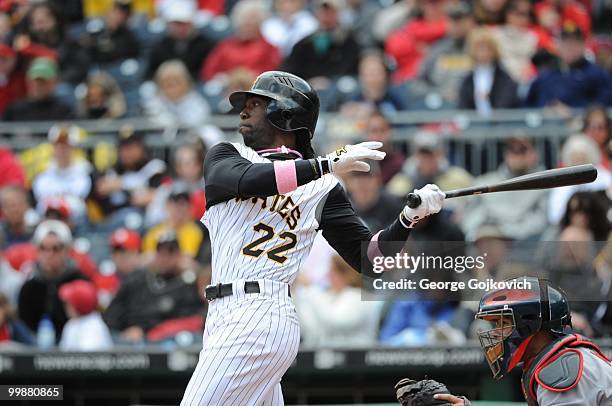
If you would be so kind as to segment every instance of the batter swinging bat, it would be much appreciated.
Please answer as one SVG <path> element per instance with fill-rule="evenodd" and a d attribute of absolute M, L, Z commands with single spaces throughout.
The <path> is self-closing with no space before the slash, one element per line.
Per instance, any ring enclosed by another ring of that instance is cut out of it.
<path fill-rule="evenodd" d="M 541 189 L 545 189 L 593 182 L 597 176 L 597 170 L 592 164 L 586 164 L 564 168 L 547 170 L 513 178 L 503 182 L 491 185 L 465 188 L 445 192 L 447 198 L 454 198 L 464 196 L 505 191 L 511 191 Z M 407 205 L 411 208 L 417 208 L 421 203 L 421 199 L 417 194 L 411 193 L 407 197 Z"/>

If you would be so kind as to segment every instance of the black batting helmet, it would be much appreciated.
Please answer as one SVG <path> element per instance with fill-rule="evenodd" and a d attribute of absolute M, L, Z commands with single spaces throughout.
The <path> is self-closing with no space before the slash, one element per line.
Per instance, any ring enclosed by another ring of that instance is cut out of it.
<path fill-rule="evenodd" d="M 486 358 L 492 370 L 495 379 L 500 379 L 505 373 L 510 372 L 521 359 L 531 337 L 539 331 L 547 331 L 554 335 L 563 335 L 565 327 L 571 326 L 570 308 L 567 297 L 561 289 L 550 286 L 547 280 L 530 277 L 521 277 L 505 281 L 508 287 L 492 290 L 486 293 L 481 300 L 476 318 L 491 322 L 491 329 L 479 332 L 478 336 Z"/>
<path fill-rule="evenodd" d="M 229 99 L 231 104 L 240 111 L 244 108 L 248 95 L 261 96 L 270 100 L 267 106 L 267 117 L 269 122 L 277 128 L 287 131 L 305 130 L 311 139 L 313 137 L 319 113 L 319 99 L 317 94 L 305 80 L 295 75 L 280 71 L 267 71 L 257 77 L 249 91 L 238 91 L 230 94 Z"/>

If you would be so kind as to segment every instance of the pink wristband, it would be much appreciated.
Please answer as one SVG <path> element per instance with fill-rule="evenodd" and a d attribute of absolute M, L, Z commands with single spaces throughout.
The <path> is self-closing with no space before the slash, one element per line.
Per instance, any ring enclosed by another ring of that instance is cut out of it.
<path fill-rule="evenodd" d="M 290 192 L 298 188 L 296 170 L 295 163 L 292 159 L 287 161 L 274 161 L 274 169 L 277 188 L 279 194 L 282 194 Z"/>
<path fill-rule="evenodd" d="M 368 258 L 372 263 L 374 260 L 374 258 L 383 256 L 382 252 L 380 250 L 378 243 L 378 237 L 382 230 L 376 233 L 371 239 L 368 245 L 367 250 L 367 254 Z"/>

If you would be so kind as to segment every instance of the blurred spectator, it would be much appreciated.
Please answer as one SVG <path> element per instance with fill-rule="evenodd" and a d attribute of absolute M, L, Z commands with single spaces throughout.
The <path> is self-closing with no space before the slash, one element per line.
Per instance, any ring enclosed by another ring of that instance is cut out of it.
<path fill-rule="evenodd" d="M 25 32 L 17 36 L 15 40 L 16 48 L 25 54 L 37 56 L 48 56 L 56 55 L 59 62 L 59 80 L 73 84 L 83 81 L 86 77 L 89 65 L 89 58 L 85 49 L 79 46 L 78 42 L 69 37 L 58 12 L 56 8 L 47 2 L 39 2 L 31 6 L 25 21 L 26 27 Z"/>
<path fill-rule="evenodd" d="M 350 29 L 354 32 L 355 38 L 361 48 L 363 49 L 376 46 L 376 40 L 374 36 L 374 30 L 373 23 L 377 14 L 382 8 L 379 1 L 374 2 L 367 0 L 346 0 L 346 8 L 341 18 L 342 25 Z"/>
<path fill-rule="evenodd" d="M 505 280 L 504 274 L 506 273 L 505 265 L 509 263 L 508 256 L 511 252 L 512 248 L 512 241 L 505 235 L 502 232 L 497 225 L 483 223 L 476 231 L 474 238 L 474 245 L 479 253 L 483 258 L 484 267 L 478 270 L 478 280 L 484 280 L 487 278 L 492 278 L 495 280 Z"/>
<path fill-rule="evenodd" d="M 191 316 L 202 313 L 204 306 L 198 294 L 196 283 L 196 276 L 192 270 L 185 269 L 181 266 L 182 258 L 177 237 L 170 232 L 158 240 L 154 260 L 147 270 L 137 270 L 126 278 L 119 291 L 104 314 L 104 319 L 111 329 L 120 334 L 120 339 L 132 342 L 139 342 L 144 340 L 147 332 L 164 321 L 181 317 Z"/>
<path fill-rule="evenodd" d="M 54 198 L 63 198 L 68 205 L 72 219 L 79 224 L 86 222 L 86 211 L 85 200 L 90 193 L 92 186 L 90 173 L 92 168 L 88 161 L 75 159 L 73 153 L 80 140 L 80 132 L 77 126 L 54 125 L 49 131 L 48 136 L 49 141 L 53 146 L 53 160 L 49 165 L 48 169 L 34 178 L 32 188 L 33 193 L 38 203 L 38 210 L 42 213 L 45 201 Z"/>
<path fill-rule="evenodd" d="M 609 201 L 607 201 L 599 194 L 591 192 L 576 192 L 570 199 L 567 204 L 565 212 L 560 222 L 561 232 L 570 226 L 580 228 L 588 231 L 592 236 L 592 240 L 603 241 L 607 241 L 611 228 L 610 221 L 607 216 L 607 211 L 609 207 Z M 566 241 L 572 241 L 571 239 Z"/>
<path fill-rule="evenodd" d="M 171 7 L 166 7 L 162 16 L 166 22 L 167 26 L 167 32 L 163 38 L 157 43 L 153 45 L 148 61 L 146 77 L 150 79 L 156 74 L 160 65 L 166 61 L 178 59 L 184 63 L 188 70 L 193 80 L 197 79 L 202 66 L 203 61 L 207 58 L 214 45 L 212 41 L 201 34 L 194 26 L 193 20 L 196 12 L 195 4 L 189 0 L 174 0 Z"/>
<path fill-rule="evenodd" d="M 469 239 L 473 241 L 475 233 L 479 226 L 486 223 L 498 226 L 502 233 L 509 238 L 521 240 L 538 238 L 548 225 L 547 207 L 548 191 L 544 190 L 529 190 L 521 192 L 520 199 L 512 198 L 509 193 L 496 193 L 483 195 L 469 200 L 466 207 L 462 227 Z M 544 169 L 538 165 L 538 155 L 533 140 L 518 135 L 506 140 L 504 155 L 504 161 L 497 170 L 484 174 L 474 180 L 474 186 L 494 184 L 515 177 Z"/>
<path fill-rule="evenodd" d="M 104 172 L 94 175 L 94 186 L 90 198 L 97 208 L 90 211 L 90 218 L 98 222 L 97 228 L 113 230 L 124 225 L 125 219 L 132 213 L 141 213 L 152 200 L 155 189 L 161 184 L 166 168 L 165 163 L 158 159 L 148 159 L 144 139 L 144 134 L 137 132 L 131 127 L 125 126 L 120 129 L 118 136 L 118 162 L 111 168 Z"/>
<path fill-rule="evenodd" d="M 421 66 L 418 78 L 427 85 L 427 88 L 439 92 L 444 99 L 453 104 L 457 104 L 457 92 L 461 82 L 472 68 L 472 61 L 466 51 L 466 39 L 468 35 L 475 27 L 475 21 L 470 6 L 465 2 L 460 2 L 450 7 L 448 15 L 449 21 L 447 35 L 432 46 Z"/>
<path fill-rule="evenodd" d="M 167 219 L 163 222 L 150 229 L 145 235 L 143 239 L 143 253 L 154 253 L 159 240 L 169 231 L 176 233 L 181 252 L 185 255 L 195 258 L 199 256 L 203 247 L 204 239 L 204 232 L 202 227 L 194 222 L 190 205 L 190 190 L 183 182 L 175 182 L 169 195 L 166 203 Z"/>
<path fill-rule="evenodd" d="M 343 28 L 340 24 L 339 15 L 345 5 L 344 0 L 316 0 L 316 14 L 318 22 L 318 29 L 295 44 L 291 52 L 283 62 L 282 69 L 295 74 L 307 80 L 325 81 L 344 75 L 355 75 L 357 71 L 359 52 L 359 47 L 352 33 Z"/>
<path fill-rule="evenodd" d="M 379 163 L 383 185 L 387 184 L 402 168 L 406 158 L 402 152 L 393 144 L 392 139 L 393 128 L 387 117 L 380 111 L 374 111 L 369 116 L 366 126 L 366 139 L 369 141 L 378 141 L 383 143 L 382 149 L 386 154 L 385 158 Z"/>
<path fill-rule="evenodd" d="M 398 30 L 408 21 L 413 18 L 415 14 L 416 2 L 413 0 L 401 0 L 382 8 L 375 16 L 371 23 L 372 25 L 372 31 L 377 43 L 382 43 L 394 32 Z"/>
<path fill-rule="evenodd" d="M 378 302 L 361 301 L 361 283 L 360 276 L 343 260 L 338 255 L 334 255 L 328 275 L 329 283 L 329 289 L 324 290 L 317 286 L 307 286 L 296 295 L 296 307 L 299 316 L 303 339 L 302 344 L 309 347 L 317 347 L 324 346 L 348 348 L 363 347 L 370 347 L 376 344 L 380 314 Z"/>
<path fill-rule="evenodd" d="M 504 23 L 504 12 L 509 0 L 475 0 L 474 5 L 474 14 L 479 25 L 496 25 Z"/>
<path fill-rule="evenodd" d="M 381 344 L 395 346 L 418 346 L 433 345 L 441 341 L 457 345 L 466 340 L 462 333 L 451 326 L 457 307 L 455 303 L 439 300 L 411 300 L 409 301 L 397 301 L 392 304 L 380 330 L 379 338 Z M 445 336 L 440 338 L 438 332 L 445 332 Z"/>
<path fill-rule="evenodd" d="M 5 297 L 11 305 L 15 306 L 17 303 L 18 294 L 26 278 L 26 274 L 13 269 L 9 262 L 5 260 L 2 250 L 1 249 L 0 264 L 0 295 L 4 295 Z"/>
<path fill-rule="evenodd" d="M 83 95 L 78 101 L 77 110 L 77 114 L 79 118 L 88 119 L 111 119 L 123 117 L 126 113 L 127 108 L 124 96 L 119 86 L 114 78 L 105 72 L 99 71 L 88 78 L 86 85 L 86 90 Z"/>
<path fill-rule="evenodd" d="M 62 351 L 101 351 L 110 350 L 114 344 L 108 327 L 104 322 L 101 315 L 97 310 L 98 304 L 96 289 L 94 285 L 88 281 L 76 280 L 62 285 L 59 290 L 59 297 L 62 301 L 64 305 L 65 311 L 69 319 L 65 325 L 60 339 L 59 346 Z"/>
<path fill-rule="evenodd" d="M 532 84 L 527 95 L 526 104 L 531 107 L 541 107 L 551 105 L 560 104 L 572 107 L 585 107 L 593 103 L 598 103 L 608 106 L 612 106 L 612 78 L 609 72 L 587 60 L 584 55 L 585 51 L 585 37 L 580 28 L 573 26 L 567 26 L 562 30 L 558 51 L 560 60 L 558 66 L 550 70 L 542 70 Z"/>
<path fill-rule="evenodd" d="M 510 0 L 505 11 L 505 24 L 495 27 L 493 31 L 499 50 L 501 64 L 516 83 L 526 83 L 535 75 L 535 71 L 531 61 L 537 50 L 539 38 L 535 32 L 531 30 L 531 17 L 532 7 L 529 0 Z"/>
<path fill-rule="evenodd" d="M 539 25 L 553 35 L 557 36 L 562 31 L 562 27 L 571 26 L 578 27 L 588 38 L 591 33 L 591 18 L 588 12 L 583 5 L 576 1 L 572 0 L 543 0 L 535 3 L 535 14 Z"/>
<path fill-rule="evenodd" d="M 345 178 L 345 186 L 356 213 L 368 226 L 373 231 L 381 230 L 396 219 L 400 212 L 404 204 L 400 199 L 387 193 L 382 187 L 382 182 L 380 168 L 376 163 L 370 163 L 371 168 L 369 172 L 360 172 L 356 171 L 348 173 Z"/>
<path fill-rule="evenodd" d="M 397 196 L 404 197 L 414 189 L 419 189 L 430 183 L 438 185 L 443 190 L 452 190 L 470 186 L 473 180 L 471 175 L 463 168 L 450 165 L 446 157 L 445 150 L 439 136 L 434 133 L 422 131 L 416 134 L 411 144 L 413 154 L 405 163 L 400 173 L 393 177 L 387 186 L 388 191 Z"/>
<path fill-rule="evenodd" d="M 517 91 L 517 85 L 500 65 L 500 57 L 497 43 L 490 29 L 486 28 L 480 28 L 472 31 L 468 38 L 468 51 L 474 62 L 474 68 L 461 84 L 459 91 L 458 108 L 476 110 L 481 116 L 487 116 L 491 114 L 493 109 L 519 107 L 519 102 Z"/>
<path fill-rule="evenodd" d="M 40 321 L 45 314 L 49 315 L 55 327 L 56 334 L 58 339 L 67 320 L 67 316 L 60 299 L 58 293 L 62 285 L 78 279 L 87 279 L 79 270 L 69 254 L 72 243 L 72 237 L 68 226 L 58 220 L 46 220 L 37 227 L 33 239 L 38 251 L 38 257 L 29 278 L 24 284 L 19 294 L 18 305 L 19 316 L 32 331 L 36 331 Z"/>
<path fill-rule="evenodd" d="M 89 25 L 94 28 L 90 30 L 81 37 L 79 42 L 88 52 L 92 61 L 98 63 L 110 63 L 138 57 L 139 51 L 139 43 L 129 28 L 128 24 L 131 14 L 132 0 L 113 0 L 112 8 L 109 10 L 104 19 L 99 25 Z"/>
<path fill-rule="evenodd" d="M 12 34 L 12 27 L 13 23 L 11 17 L 9 13 L 2 10 L 0 13 L 0 44 L 6 44 L 10 43 L 11 38 Z"/>
<path fill-rule="evenodd" d="M 5 109 L 9 104 L 22 98 L 26 95 L 26 88 L 25 73 L 18 59 L 16 51 L 11 47 L 0 42 L 0 115 L 4 114 Z"/>
<path fill-rule="evenodd" d="M 317 19 L 306 9 L 306 0 L 274 0 L 274 8 L 275 14 L 264 21 L 261 27 L 262 34 L 266 41 L 279 49 L 283 57 L 289 55 L 293 47 L 296 43 L 312 33 L 317 29 L 318 25 Z"/>
<path fill-rule="evenodd" d="M 589 107 L 585 114 L 582 130 L 584 134 L 592 139 L 597 145 L 601 155 L 601 159 L 599 163 L 603 168 L 610 169 L 610 155 L 612 152 L 612 121 L 605 107 L 600 105 L 594 105 Z"/>
<path fill-rule="evenodd" d="M 116 272 L 122 281 L 129 277 L 129 275 L 137 271 L 141 266 L 141 240 L 140 236 L 136 231 L 125 228 L 121 228 L 114 231 L 110 238 L 110 242 L 111 258 L 115 266 Z"/>
<path fill-rule="evenodd" d="M 15 342 L 30 346 L 36 345 L 36 341 L 26 325 L 17 317 L 15 309 L 4 294 L 0 291 L 0 349 L 4 345 L 11 342 Z"/>
<path fill-rule="evenodd" d="M 212 51 L 204 63 L 200 76 L 202 80 L 207 81 L 221 74 L 226 74 L 239 67 L 250 69 L 256 76 L 265 71 L 274 70 L 280 65 L 281 59 L 279 50 L 264 39 L 261 34 L 260 28 L 268 13 L 268 8 L 265 3 L 257 0 L 241 0 L 232 10 L 231 20 L 236 34 L 221 41 Z"/>
<path fill-rule="evenodd" d="M 33 234 L 33 224 L 28 219 L 28 213 L 31 208 L 28 198 L 28 193 L 23 187 L 16 185 L 10 185 L 0 189 L 0 207 L 2 210 L 2 219 L 0 223 L 0 227 L 2 234 L 1 240 L 5 249 L 15 244 L 29 242 Z"/>
<path fill-rule="evenodd" d="M 398 90 L 390 86 L 390 69 L 383 53 L 379 51 L 370 51 L 364 53 L 361 57 L 359 64 L 359 78 L 360 92 L 354 96 L 352 100 L 342 106 L 342 112 L 349 112 L 357 107 L 363 106 L 366 111 L 376 109 L 386 114 L 391 114 L 403 110 L 407 110 L 408 106 L 407 97 Z"/>
<path fill-rule="evenodd" d="M 206 151 L 196 143 L 188 143 L 180 146 L 175 150 L 173 162 L 174 162 L 174 171 L 176 175 L 174 182 L 182 183 L 188 190 L 190 195 L 191 215 L 192 219 L 196 221 L 200 220 L 204 214 L 206 201 L 204 190 L 203 167 L 204 158 Z M 164 221 L 167 217 L 166 202 L 173 189 L 173 183 L 165 183 L 156 189 L 155 196 L 153 200 L 147 208 L 145 224 L 148 226 L 152 226 Z"/>
<path fill-rule="evenodd" d="M 233 9 L 232 5 L 237 1 L 235 0 L 195 0 L 197 8 L 196 15 L 196 21 L 204 23 L 210 21 L 211 17 L 217 15 L 224 15 L 225 10 Z M 159 14 L 163 15 L 165 7 L 172 7 L 174 0 L 157 0 L 155 6 L 155 7 Z"/>
<path fill-rule="evenodd" d="M 431 45 L 445 36 L 448 26 L 446 11 L 447 0 L 418 0 L 416 4 L 418 5 L 417 16 L 404 25 L 401 29 L 390 35 L 385 42 L 385 51 L 394 58 L 397 64 L 397 69 L 393 75 L 394 82 L 400 82 L 414 78 L 419 71 L 421 63 Z"/>
<path fill-rule="evenodd" d="M 192 128 L 204 125 L 210 116 L 210 108 L 204 97 L 195 91 L 192 80 L 185 65 L 180 60 L 170 60 L 161 64 L 156 72 L 155 79 L 158 92 L 152 97 L 147 97 L 142 103 L 145 114 L 158 124 L 166 126 L 171 125 L 184 126 Z"/>
<path fill-rule="evenodd" d="M 606 191 L 612 184 L 612 175 L 608 169 L 604 168 L 601 164 L 601 156 L 597 145 L 593 139 L 582 134 L 578 134 L 567 139 L 561 151 L 561 158 L 563 166 L 570 166 L 586 164 L 593 164 L 597 169 L 597 178 L 593 182 L 584 184 L 555 188 L 551 190 L 548 207 L 548 213 L 550 224 L 558 224 L 565 212 L 567 203 L 572 195 L 579 191 Z"/>
<path fill-rule="evenodd" d="M 66 120 L 73 117 L 73 113 L 71 107 L 63 103 L 55 94 L 58 77 L 58 70 L 57 65 L 52 59 L 41 57 L 33 60 L 30 65 L 27 71 L 27 98 L 24 100 L 19 100 L 10 104 L 5 111 L 3 120 L 10 121 Z"/>
<path fill-rule="evenodd" d="M 223 95 L 220 103 L 217 109 L 219 113 L 235 115 L 240 113 L 230 104 L 228 96 L 235 91 L 248 90 L 254 82 L 256 78 L 256 75 L 248 69 L 240 68 L 236 68 L 228 73 L 224 78 Z"/>
<path fill-rule="evenodd" d="M 9 185 L 25 186 L 25 182 L 26 182 L 24 170 L 20 162 L 9 147 L 0 145 L 0 188 Z"/>

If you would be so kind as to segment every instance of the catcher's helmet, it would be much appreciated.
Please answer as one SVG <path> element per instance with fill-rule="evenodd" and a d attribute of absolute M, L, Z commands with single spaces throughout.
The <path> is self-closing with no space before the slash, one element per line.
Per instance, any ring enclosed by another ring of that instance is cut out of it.
<path fill-rule="evenodd" d="M 229 97 L 231 105 L 241 111 L 244 107 L 248 95 L 262 96 L 270 100 L 267 106 L 267 118 L 272 125 L 282 130 L 289 131 L 305 130 L 312 139 L 317 122 L 319 111 L 319 99 L 317 94 L 305 80 L 295 75 L 280 71 L 267 71 L 257 77 L 249 91 L 239 91 L 231 93 Z"/>
<path fill-rule="evenodd" d="M 495 379 L 500 379 L 506 372 L 510 372 L 520 361 L 532 336 L 539 331 L 548 331 L 555 335 L 563 335 L 565 326 L 571 326 L 570 310 L 566 295 L 559 289 L 551 287 L 547 280 L 530 277 L 521 277 L 506 281 L 507 286 L 522 286 L 518 289 L 507 288 L 492 290 L 486 293 L 481 300 L 476 318 L 491 322 L 495 325 L 490 329 L 478 333 L 480 342 Z"/>

